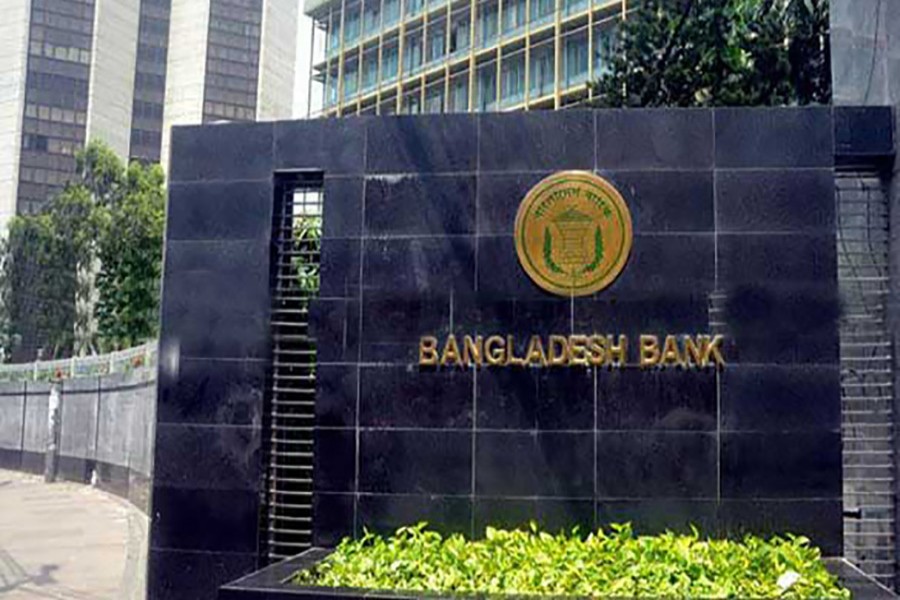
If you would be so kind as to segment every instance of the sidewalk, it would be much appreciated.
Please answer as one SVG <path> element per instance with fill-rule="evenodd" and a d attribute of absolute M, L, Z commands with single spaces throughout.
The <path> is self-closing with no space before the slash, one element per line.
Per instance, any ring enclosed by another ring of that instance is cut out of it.
<path fill-rule="evenodd" d="M 57 600 L 142 600 L 144 596 L 148 518 L 126 501 L 88 486 L 66 483 L 45 484 L 41 478 L 0 469 L 0 600 L 52 599 Z"/>

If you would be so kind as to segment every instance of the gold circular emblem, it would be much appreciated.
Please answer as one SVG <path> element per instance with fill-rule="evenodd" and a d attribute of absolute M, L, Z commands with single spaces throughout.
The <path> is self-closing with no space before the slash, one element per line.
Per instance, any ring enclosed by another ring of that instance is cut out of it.
<path fill-rule="evenodd" d="M 532 188 L 519 206 L 515 223 L 515 239 L 516 249 L 521 265 L 535 283 L 547 291 L 561 296 L 580 296 L 592 294 L 609 286 L 623 270 L 631 251 L 633 236 L 631 216 L 628 207 L 619 192 L 606 180 L 590 172 L 578 171 L 568 171 L 552 174 Z"/>

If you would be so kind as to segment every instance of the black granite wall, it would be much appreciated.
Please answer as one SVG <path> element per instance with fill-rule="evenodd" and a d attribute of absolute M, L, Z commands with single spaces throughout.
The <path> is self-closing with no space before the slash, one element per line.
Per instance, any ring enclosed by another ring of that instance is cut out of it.
<path fill-rule="evenodd" d="M 321 299 L 315 305 L 320 365 L 317 403 L 315 529 L 317 544 L 333 544 L 343 536 L 425 520 L 441 530 L 478 535 L 486 524 L 513 526 L 534 519 L 546 527 L 590 527 L 631 519 L 640 532 L 697 525 L 706 532 L 734 536 L 744 531 L 806 533 L 830 555 L 841 551 L 841 464 L 833 164 L 832 109 L 738 109 L 530 113 L 375 118 L 178 128 L 174 131 L 166 254 L 149 598 L 212 598 L 215 586 L 257 567 L 258 521 L 262 495 L 261 416 L 269 354 L 269 268 L 274 172 L 293 169 L 322 169 L 326 179 Z M 527 190 L 547 174 L 562 169 L 596 170 L 619 187 L 633 214 L 635 237 L 631 260 L 615 284 L 591 298 L 568 299 L 551 296 L 534 286 L 517 263 L 512 236 L 514 213 Z M 705 332 L 716 328 L 728 334 L 725 372 L 552 369 L 419 370 L 417 340 L 425 334 L 620 332 L 628 335 Z"/>

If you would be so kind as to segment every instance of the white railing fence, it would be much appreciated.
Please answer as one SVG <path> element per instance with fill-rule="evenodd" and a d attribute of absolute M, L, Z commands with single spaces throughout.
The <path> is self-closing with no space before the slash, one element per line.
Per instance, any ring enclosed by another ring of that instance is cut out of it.
<path fill-rule="evenodd" d="M 97 376 L 130 371 L 139 368 L 155 365 L 158 357 L 158 344 L 155 340 L 139 346 L 106 354 L 55 360 L 16 364 L 0 364 L 0 382 L 13 381 L 56 381 L 80 377 Z"/>

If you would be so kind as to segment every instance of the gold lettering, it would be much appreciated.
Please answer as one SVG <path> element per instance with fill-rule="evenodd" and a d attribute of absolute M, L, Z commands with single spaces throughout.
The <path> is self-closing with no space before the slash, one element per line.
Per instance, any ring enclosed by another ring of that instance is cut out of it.
<path fill-rule="evenodd" d="M 566 337 L 559 335 L 550 335 L 548 343 L 548 363 L 552 366 L 565 366 L 569 360 L 569 354 L 568 341 Z"/>
<path fill-rule="evenodd" d="M 441 358 L 441 366 L 447 366 L 450 362 L 455 363 L 458 367 L 463 365 L 457 341 L 454 334 L 449 335 L 445 344 Z"/>
<path fill-rule="evenodd" d="M 640 335 L 640 366 L 644 368 L 656 365 L 660 359 L 660 354 L 658 338 L 654 335 Z"/>
<path fill-rule="evenodd" d="M 488 337 L 485 342 L 484 347 L 487 363 L 494 366 L 501 365 L 504 363 L 506 351 L 505 353 L 504 339 L 501 336 L 493 335 Z"/>
<path fill-rule="evenodd" d="M 515 356 L 515 349 L 514 336 L 508 334 L 507 339 L 507 354 L 506 365 L 524 366 L 526 363 L 524 359 L 519 357 Z"/>
<path fill-rule="evenodd" d="M 690 366 L 691 365 L 698 367 L 702 366 L 703 360 L 701 350 L 694 338 L 688 335 L 683 336 L 684 350 L 684 357 L 686 365 Z"/>
<path fill-rule="evenodd" d="M 596 334 L 592 334 L 588 340 L 588 345 L 589 361 L 592 366 L 602 366 L 606 360 L 605 346 L 606 338 L 603 336 Z"/>
<path fill-rule="evenodd" d="M 530 340 L 525 360 L 528 365 L 535 364 L 546 368 L 548 362 L 541 338 L 537 335 L 533 335 Z"/>
<path fill-rule="evenodd" d="M 476 336 L 474 339 L 469 335 L 464 336 L 463 363 L 467 366 L 476 365 L 481 366 L 483 358 L 483 340 L 482 336 Z"/>
<path fill-rule="evenodd" d="M 721 352 L 720 345 L 724 341 L 724 337 L 720 333 L 711 338 L 707 335 L 700 336 L 703 350 L 703 366 L 709 366 L 711 356 L 717 367 L 722 367 L 726 364 L 724 358 Z"/>
<path fill-rule="evenodd" d="M 679 349 L 676 337 L 673 335 L 667 335 L 665 339 L 662 355 L 660 362 L 663 366 L 670 365 L 675 365 L 684 366 L 684 361 L 679 350 Z"/>
<path fill-rule="evenodd" d="M 437 338 L 433 336 L 424 336 L 420 338 L 419 353 L 419 364 L 423 366 L 434 366 L 438 364 L 438 354 L 437 350 L 438 342 Z"/>
<path fill-rule="evenodd" d="M 571 365 L 585 366 L 589 365 L 586 350 L 588 339 L 586 335 L 570 335 L 568 342 L 570 358 L 569 363 Z"/>
<path fill-rule="evenodd" d="M 619 335 L 618 340 L 618 344 L 613 344 L 613 335 L 608 335 L 606 348 L 608 353 L 608 361 L 612 366 L 619 367 L 624 366 L 627 362 L 627 337 L 624 335 Z"/>

